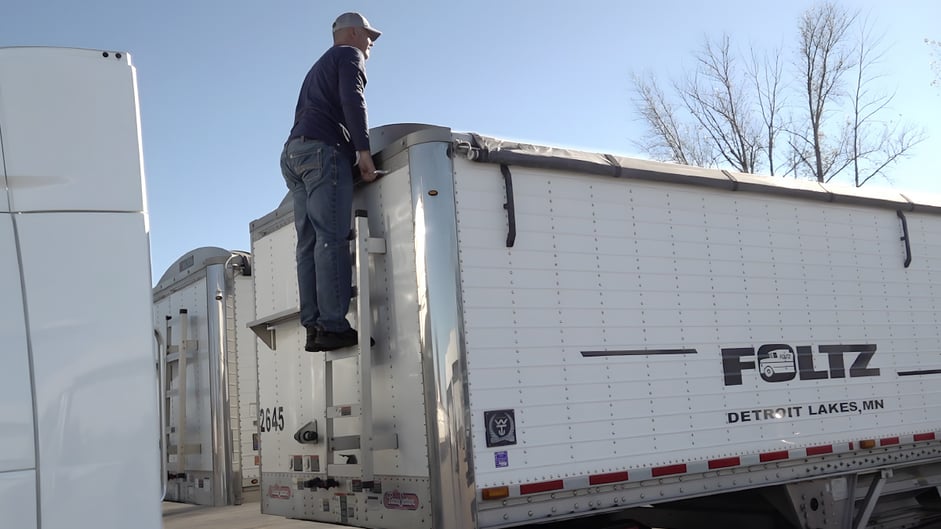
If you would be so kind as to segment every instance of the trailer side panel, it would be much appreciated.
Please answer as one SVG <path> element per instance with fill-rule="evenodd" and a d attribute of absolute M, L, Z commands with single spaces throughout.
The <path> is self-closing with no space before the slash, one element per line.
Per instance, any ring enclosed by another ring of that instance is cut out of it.
<path fill-rule="evenodd" d="M 516 225 L 515 245 L 507 247 L 506 189 L 499 165 L 455 161 L 455 185 L 477 488 L 510 485 L 511 496 L 579 489 L 595 484 L 639 481 L 859 449 L 859 440 L 874 439 L 884 444 L 933 439 L 941 424 L 938 296 L 941 292 L 940 246 L 929 234 L 941 231 L 941 216 L 909 213 L 906 220 L 919 257 L 906 269 L 900 221 L 894 210 L 575 174 L 571 172 L 511 167 Z"/>

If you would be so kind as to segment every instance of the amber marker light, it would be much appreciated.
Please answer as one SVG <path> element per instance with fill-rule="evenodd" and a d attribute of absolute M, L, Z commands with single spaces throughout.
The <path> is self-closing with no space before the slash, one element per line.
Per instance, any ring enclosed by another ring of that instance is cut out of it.
<path fill-rule="evenodd" d="M 509 486 L 501 486 L 499 487 L 494 487 L 486 488 L 482 489 L 482 500 L 496 500 L 506 498 L 509 496 Z"/>
<path fill-rule="evenodd" d="M 867 440 L 862 440 L 859 442 L 860 448 L 865 449 L 870 449 L 876 447 L 876 441 L 872 439 L 865 439 Z"/>

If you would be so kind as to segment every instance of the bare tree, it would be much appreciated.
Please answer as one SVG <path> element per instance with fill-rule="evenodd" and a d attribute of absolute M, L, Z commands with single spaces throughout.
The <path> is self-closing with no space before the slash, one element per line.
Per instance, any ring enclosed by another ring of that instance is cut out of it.
<path fill-rule="evenodd" d="M 764 143 L 763 148 L 764 154 L 767 161 L 769 174 L 774 176 L 778 167 L 776 163 L 776 155 L 778 144 L 778 139 L 785 126 L 783 111 L 785 102 L 783 94 L 783 64 L 780 51 L 776 49 L 770 56 L 759 58 L 753 46 L 751 52 L 750 74 L 756 96 L 758 108 L 761 118 Z M 791 174 L 795 169 L 795 163 L 785 164 L 783 175 Z"/>
<path fill-rule="evenodd" d="M 854 57 L 847 41 L 847 36 L 856 16 L 845 9 L 832 3 L 823 3 L 804 11 L 799 24 L 799 66 L 807 110 L 806 129 L 793 131 L 791 145 L 800 157 L 803 166 L 815 180 L 823 182 L 844 168 L 848 162 L 841 133 L 833 140 L 825 135 L 824 127 L 830 110 L 843 95 L 841 82 L 845 75 L 854 65 Z"/>
<path fill-rule="evenodd" d="M 717 147 L 720 155 L 729 164 L 740 172 L 755 173 L 757 159 L 762 147 L 759 129 L 753 118 L 752 105 L 749 95 L 745 90 L 745 78 L 737 68 L 732 54 L 728 35 L 724 35 L 721 39 L 714 42 L 707 39 L 696 57 L 698 64 L 696 72 L 681 86 L 676 87 L 686 108 Z"/>
<path fill-rule="evenodd" d="M 873 34 L 872 27 L 868 20 L 864 20 L 859 27 L 859 44 L 856 49 L 854 85 L 854 90 L 851 96 L 852 112 L 847 133 L 851 140 L 849 158 L 851 162 L 855 185 L 859 187 L 875 176 L 882 174 L 884 169 L 899 158 L 905 156 L 913 146 L 924 140 L 924 133 L 909 125 L 902 125 L 895 121 L 885 121 L 878 118 L 889 108 L 895 94 L 876 92 L 870 89 L 874 81 L 883 76 L 869 73 L 883 60 L 884 52 L 880 45 L 882 37 Z"/>
<path fill-rule="evenodd" d="M 698 65 L 692 74 L 681 82 L 673 81 L 670 99 L 652 77 L 634 79 L 637 109 L 648 126 L 648 134 L 639 146 L 658 158 L 700 165 L 722 164 L 747 173 L 766 168 L 772 174 L 804 176 L 823 182 L 850 171 L 858 187 L 877 175 L 886 176 L 885 169 L 924 139 L 920 131 L 887 118 L 893 97 L 870 89 L 880 78 L 876 69 L 883 54 L 867 23 L 860 24 L 858 12 L 851 11 L 832 0 L 827 0 L 806 10 L 798 21 L 797 59 L 790 86 L 784 82 L 786 65 L 779 50 L 761 57 L 752 47 L 751 60 L 744 75 L 736 62 L 728 35 L 714 41 L 708 40 L 694 56 Z"/>
<path fill-rule="evenodd" d="M 715 159 L 711 143 L 699 133 L 696 127 L 691 127 L 677 114 L 678 110 L 669 101 L 652 77 L 645 78 L 635 75 L 633 79 L 636 97 L 635 104 L 642 118 L 648 126 L 648 132 L 641 141 L 635 142 L 637 146 L 657 159 L 690 165 L 707 167 L 712 165 Z"/>
<path fill-rule="evenodd" d="M 700 166 L 712 166 L 721 161 L 738 171 L 751 173 L 756 171 L 760 163 L 759 157 L 763 150 L 762 128 L 755 116 L 747 76 L 737 68 L 728 36 L 723 36 L 719 41 L 706 40 L 696 56 L 697 64 L 696 72 L 681 82 L 675 82 L 672 88 L 677 97 L 676 105 L 670 100 L 652 77 L 634 77 L 635 104 L 641 117 L 647 124 L 648 134 L 636 145 L 658 159 Z M 770 119 L 774 123 L 773 113 Z"/>

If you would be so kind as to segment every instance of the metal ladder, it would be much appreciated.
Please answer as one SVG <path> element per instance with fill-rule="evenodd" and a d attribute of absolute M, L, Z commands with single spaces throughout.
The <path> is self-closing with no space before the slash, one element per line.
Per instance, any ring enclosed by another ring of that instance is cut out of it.
<path fill-rule="evenodd" d="M 198 347 L 198 341 L 189 337 L 189 315 L 187 309 L 179 309 L 180 338 L 177 345 L 173 345 L 173 337 L 171 325 L 172 316 L 166 315 L 164 353 L 161 359 L 161 399 L 166 413 L 162 420 L 163 437 L 168 455 L 175 455 L 177 459 L 173 478 L 186 480 L 187 470 L 185 463 L 187 455 L 198 454 L 203 450 L 201 444 L 186 444 L 187 430 L 186 402 L 187 392 L 187 367 Z M 167 373 L 174 362 L 177 366 L 176 389 L 170 388 Z M 175 425 L 169 422 L 169 411 L 172 407 L 172 399 L 176 395 L 177 412 Z M 176 444 L 171 443 L 170 434 L 175 434 Z"/>
<path fill-rule="evenodd" d="M 397 434 L 375 435 L 373 431 L 372 396 L 371 374 L 372 370 L 371 321 L 369 262 L 369 254 L 386 254 L 386 241 L 382 238 L 370 237 L 367 212 L 363 210 L 356 210 L 354 219 L 355 249 L 354 277 L 358 331 L 358 346 L 325 352 L 325 382 L 324 386 L 326 414 L 325 427 L 325 444 L 327 452 L 327 476 L 347 477 L 360 480 L 362 488 L 372 490 L 374 486 L 374 451 L 398 448 Z M 359 403 L 338 404 L 334 402 L 334 362 L 352 358 L 359 360 Z M 334 436 L 334 421 L 356 417 L 360 418 L 360 435 Z M 359 460 L 349 455 L 346 463 L 330 463 L 340 450 L 360 450 Z"/>

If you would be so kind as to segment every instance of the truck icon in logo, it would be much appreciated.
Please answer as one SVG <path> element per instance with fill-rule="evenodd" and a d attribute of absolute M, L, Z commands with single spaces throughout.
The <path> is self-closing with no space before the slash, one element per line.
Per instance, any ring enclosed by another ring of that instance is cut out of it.
<path fill-rule="evenodd" d="M 787 349 L 779 349 L 767 351 L 758 355 L 758 369 L 761 374 L 761 377 L 767 381 L 776 381 L 780 379 L 791 379 L 796 371 L 795 361 L 795 357 L 793 352 Z M 781 377 L 776 377 L 777 373 L 786 375 Z"/>
<path fill-rule="evenodd" d="M 511 445 L 516 445 L 515 426 L 515 416 L 513 410 L 495 410 L 484 412 L 487 433 L 486 438 L 486 443 L 488 447 Z"/>

